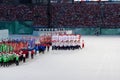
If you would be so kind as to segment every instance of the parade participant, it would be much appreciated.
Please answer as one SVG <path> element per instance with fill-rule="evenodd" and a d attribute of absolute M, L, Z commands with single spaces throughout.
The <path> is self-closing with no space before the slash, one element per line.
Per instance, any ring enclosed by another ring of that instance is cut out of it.
<path fill-rule="evenodd" d="M 64 42 L 64 50 L 67 50 L 67 42 L 68 41 Z"/>
<path fill-rule="evenodd" d="M 41 46 L 42 45 L 38 44 L 38 49 L 40 54 L 42 50 L 41 51 Z"/>
<path fill-rule="evenodd" d="M 78 49 L 81 49 L 80 43 L 80 39 L 79 41 L 78 39 L 77 44 Z"/>
<path fill-rule="evenodd" d="M 55 41 L 53 41 L 52 44 L 52 50 L 55 50 Z"/>
<path fill-rule="evenodd" d="M 28 49 L 24 49 L 24 52 L 26 56 L 26 58 L 29 58 L 29 54 Z"/>
<path fill-rule="evenodd" d="M 65 42 L 67 43 L 66 48 L 68 50 L 70 50 L 70 42 L 69 41 Z"/>
<path fill-rule="evenodd" d="M 10 54 L 6 53 L 7 63 L 6 61 L 6 66 L 9 66 L 9 59 L 10 61 L 9 55 Z"/>
<path fill-rule="evenodd" d="M 35 54 L 38 54 L 39 53 L 38 44 L 36 44 L 34 48 L 35 52 Z"/>
<path fill-rule="evenodd" d="M 12 63 L 12 55 L 13 54 L 9 53 L 9 61 L 8 65 L 11 65 Z"/>
<path fill-rule="evenodd" d="M 0 66 L 2 66 L 2 55 L 0 51 Z"/>
<path fill-rule="evenodd" d="M 29 51 L 31 52 L 31 59 L 35 58 L 34 57 L 34 52 L 35 54 L 34 50 Z"/>
<path fill-rule="evenodd" d="M 7 67 L 7 57 L 5 53 L 3 56 L 3 66 L 6 67 Z"/>
<path fill-rule="evenodd" d="M 59 42 L 59 50 L 62 50 L 63 48 L 63 41 Z"/>
<path fill-rule="evenodd" d="M 41 50 L 44 55 L 45 49 L 46 51 L 46 46 L 42 45 L 41 46 Z"/>
<path fill-rule="evenodd" d="M 23 61 L 25 64 L 26 60 L 26 56 L 24 52 L 23 57 Z"/>
<path fill-rule="evenodd" d="M 65 50 L 65 42 L 63 41 L 62 45 L 62 49 Z"/>
<path fill-rule="evenodd" d="M 52 50 L 55 50 L 56 48 L 56 42 L 53 42 L 52 45 Z"/>
<path fill-rule="evenodd" d="M 12 52 L 12 59 L 14 64 L 16 61 L 15 56 L 16 58 L 16 53 L 14 52 Z"/>
<path fill-rule="evenodd" d="M 19 64 L 19 55 L 17 53 L 15 56 L 15 62 L 18 67 Z"/>
<path fill-rule="evenodd" d="M 69 46 L 70 46 L 70 50 L 73 50 L 73 43 L 71 39 Z"/>
<path fill-rule="evenodd" d="M 76 49 L 76 42 L 75 44 L 76 40 L 75 40 L 72 44 L 72 50 Z"/>
<path fill-rule="evenodd" d="M 9 65 L 10 65 L 14 63 L 14 52 L 12 53 L 11 51 L 10 53 L 10 58 Z"/>
<path fill-rule="evenodd" d="M 84 48 L 84 40 L 82 40 L 82 48 Z"/>
<path fill-rule="evenodd" d="M 22 55 L 23 51 L 21 49 L 19 52 L 19 61 L 22 61 L 23 59 L 23 53 Z"/>
<path fill-rule="evenodd" d="M 28 57 L 26 57 L 27 51 L 24 49 L 22 49 L 23 61 L 24 62 L 26 62 L 26 58 Z"/>
<path fill-rule="evenodd" d="M 5 44 L 3 43 L 1 44 L 2 52 L 5 52 Z"/>
<path fill-rule="evenodd" d="M 60 48 L 60 42 L 58 42 L 60 41 L 56 42 L 55 46 L 56 44 L 55 50 L 59 50 Z"/>
<path fill-rule="evenodd" d="M 37 43 L 36 50 L 37 55 L 39 52 L 38 44 Z"/>
<path fill-rule="evenodd" d="M 2 47 L 2 43 L 0 43 L 0 52 L 2 52 L 3 48 Z"/>
<path fill-rule="evenodd" d="M 75 49 L 79 49 L 79 44 L 77 40 L 75 42 Z"/>
<path fill-rule="evenodd" d="M 51 44 L 47 44 L 47 51 L 49 51 L 50 45 Z"/>

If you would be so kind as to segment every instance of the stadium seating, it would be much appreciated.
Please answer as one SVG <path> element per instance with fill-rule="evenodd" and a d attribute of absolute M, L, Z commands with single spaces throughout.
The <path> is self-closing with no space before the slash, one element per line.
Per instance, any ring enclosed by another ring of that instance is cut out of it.
<path fill-rule="evenodd" d="M 67 27 L 65 26 L 74 27 L 95 27 L 103 25 L 101 26 L 106 27 L 110 27 L 119 26 L 120 24 L 120 4 L 111 3 L 97 4 L 99 3 L 94 4 L 84 3 L 73 3 L 75 4 L 69 3 L 63 3 L 65 4 L 57 3 L 53 3 L 51 9 L 51 17 L 52 23 L 50 23 L 54 26 L 62 26 Z M 27 21 L 29 20 L 34 22 L 33 26 L 47 26 L 47 6 L 43 5 L 31 5 L 33 6 L 27 5 L 10 5 L 0 4 L 0 21 L 8 21 L 23 20 Z"/>
<path fill-rule="evenodd" d="M 106 26 L 115 26 L 120 25 L 120 4 L 108 4 L 104 6 L 105 11 L 104 9 L 105 16 L 104 17 L 104 22 Z"/>

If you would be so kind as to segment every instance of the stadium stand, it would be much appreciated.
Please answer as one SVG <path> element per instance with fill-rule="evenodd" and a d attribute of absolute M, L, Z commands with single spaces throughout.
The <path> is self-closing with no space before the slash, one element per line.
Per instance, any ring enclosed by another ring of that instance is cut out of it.
<path fill-rule="evenodd" d="M 52 26 L 61 26 L 68 27 L 66 26 L 73 27 L 95 27 L 99 26 L 108 27 L 112 27 L 117 26 L 115 27 L 120 27 L 120 4 L 110 3 L 105 2 L 104 4 L 94 3 L 87 3 L 83 2 L 85 3 L 73 3 L 75 4 L 69 3 L 53 3 L 51 6 L 51 15 L 52 17 L 51 22 Z M 33 6 L 27 5 L 10 5 L 0 4 L 0 21 L 13 21 L 17 20 L 32 21 L 34 22 L 33 26 L 47 26 L 47 6 L 45 5 L 31 5 Z M 10 1 L 12 0 L 8 0 Z"/>

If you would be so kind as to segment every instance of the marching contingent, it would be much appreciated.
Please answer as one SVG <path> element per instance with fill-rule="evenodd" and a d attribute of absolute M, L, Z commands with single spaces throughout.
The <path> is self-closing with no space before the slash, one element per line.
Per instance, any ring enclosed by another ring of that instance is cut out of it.
<path fill-rule="evenodd" d="M 44 54 L 46 49 L 48 52 L 51 46 L 52 50 L 71 50 L 80 49 L 84 48 L 84 40 L 81 40 L 81 35 L 67 34 L 56 34 L 58 35 L 46 36 L 48 35 L 40 37 L 39 35 L 39 39 L 31 38 L 29 40 L 25 38 L 24 39 L 20 39 L 6 40 L 7 41 L 2 40 L 0 43 L 0 66 L 7 67 L 13 64 L 16 64 L 17 67 L 21 61 L 22 62 L 25 63 L 27 58 L 28 60 L 30 55 L 32 60 L 33 58 L 34 60 L 34 55 L 39 54 L 37 53 L 42 53 Z"/>
<path fill-rule="evenodd" d="M 72 42 L 54 42 L 52 45 L 52 50 L 71 50 L 80 49 L 78 48 L 82 49 L 78 40 L 78 42 L 75 41 L 75 42 L 70 41 Z"/>
<path fill-rule="evenodd" d="M 16 64 L 18 67 L 20 61 L 21 62 L 25 63 L 27 61 L 25 60 L 29 58 L 30 55 L 32 60 L 33 59 L 35 54 L 39 51 L 40 54 L 42 52 L 43 54 L 46 48 L 45 44 L 35 44 L 31 43 L 34 41 L 31 41 L 30 43 L 22 41 L 17 41 L 13 40 L 11 41 L 4 41 L 0 42 L 0 66 L 7 67 L 11 65 L 12 64 Z M 33 47 L 29 45 L 35 45 Z"/>
<path fill-rule="evenodd" d="M 53 35 L 52 38 L 52 50 L 71 50 L 80 49 L 84 48 L 84 40 L 82 40 L 82 47 L 81 45 L 80 41 L 81 43 L 80 39 L 81 41 L 81 35 L 77 35 L 71 34 L 67 35 L 69 34 L 65 34 L 63 35 Z"/>

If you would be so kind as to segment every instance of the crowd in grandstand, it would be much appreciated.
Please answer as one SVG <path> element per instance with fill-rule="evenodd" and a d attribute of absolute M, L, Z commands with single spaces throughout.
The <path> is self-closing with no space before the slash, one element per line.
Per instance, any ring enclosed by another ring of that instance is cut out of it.
<path fill-rule="evenodd" d="M 120 18 L 119 20 L 120 14 L 120 5 L 118 4 L 84 4 L 76 3 L 74 4 L 58 4 L 60 5 L 56 4 L 52 6 L 54 7 L 52 14 L 54 15 L 52 15 L 53 19 L 52 17 L 53 22 L 52 20 L 53 24 L 55 24 L 65 26 L 88 26 L 86 27 L 91 26 L 98 26 L 102 24 L 104 26 L 110 26 L 108 27 L 115 25 L 115 26 L 120 25 Z"/>
<path fill-rule="evenodd" d="M 115 26 L 120 25 L 120 5 L 118 4 L 113 3 L 109 4 L 105 3 L 103 4 L 93 3 L 76 3 L 72 4 L 70 3 L 66 3 L 64 4 L 52 4 L 51 7 L 51 18 L 52 22 L 51 24 L 55 26 L 97 26 L 103 24 L 101 25 L 108 26 Z M 43 26 L 47 25 L 47 6 L 45 5 L 22 5 L 10 5 L 0 4 L 0 20 L 3 21 L 7 21 L 24 20 L 29 20 L 34 22 L 34 26 L 39 26 L 43 25 Z"/>

